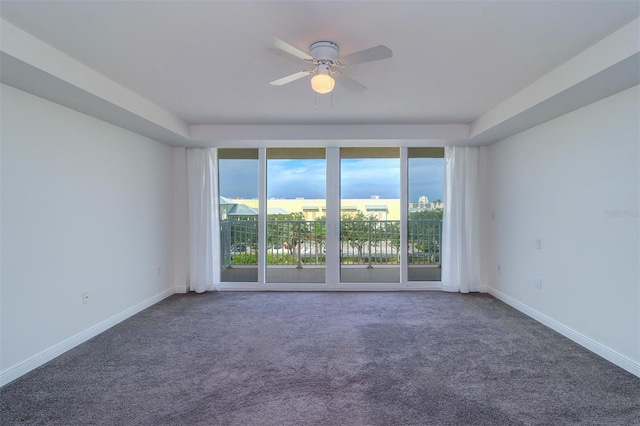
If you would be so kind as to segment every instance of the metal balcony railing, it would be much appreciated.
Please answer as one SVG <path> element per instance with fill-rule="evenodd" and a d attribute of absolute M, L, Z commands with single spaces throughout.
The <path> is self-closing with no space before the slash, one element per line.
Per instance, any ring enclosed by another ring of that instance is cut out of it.
<path fill-rule="evenodd" d="M 387 265 L 400 263 L 400 220 L 340 220 L 340 234 L 341 246 L 340 257 L 342 265 Z M 326 244 L 326 223 L 322 221 L 284 220 L 268 220 L 266 236 L 267 240 L 267 265 L 294 265 L 299 268 L 308 265 L 320 265 L 325 263 Z M 233 265 L 256 265 L 258 261 L 258 222 L 253 220 L 231 220 L 221 222 L 221 237 L 222 267 L 227 268 Z M 441 265 L 442 220 L 408 220 L 408 230 L 407 254 L 409 265 Z"/>

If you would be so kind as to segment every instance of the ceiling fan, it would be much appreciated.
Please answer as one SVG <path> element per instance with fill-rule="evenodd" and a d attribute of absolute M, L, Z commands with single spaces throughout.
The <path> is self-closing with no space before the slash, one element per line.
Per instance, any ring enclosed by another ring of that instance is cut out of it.
<path fill-rule="evenodd" d="M 392 50 L 386 46 L 380 45 L 353 53 L 339 58 L 339 47 L 336 43 L 329 41 L 318 41 L 311 44 L 308 53 L 304 52 L 274 36 L 265 37 L 272 46 L 314 65 L 314 70 L 304 70 L 270 82 L 271 85 L 280 86 L 313 74 L 311 81 L 312 90 L 321 94 L 330 93 L 334 88 L 336 81 L 349 90 L 355 92 L 361 92 L 366 90 L 365 86 L 340 71 L 347 66 L 391 58 Z"/>

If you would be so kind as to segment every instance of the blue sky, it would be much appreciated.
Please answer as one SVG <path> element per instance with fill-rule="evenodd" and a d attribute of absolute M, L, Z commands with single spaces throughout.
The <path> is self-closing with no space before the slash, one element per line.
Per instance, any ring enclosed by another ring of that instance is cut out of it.
<path fill-rule="evenodd" d="M 400 174 L 399 159 L 388 159 L 341 159 L 341 198 L 368 198 L 372 195 L 378 195 L 382 198 L 399 198 Z M 267 198 L 325 198 L 325 159 L 311 160 L 269 160 L 267 167 Z M 220 185 L 221 195 L 230 198 L 258 198 L 258 160 L 221 160 L 219 164 L 220 172 Z M 417 202 L 419 196 L 425 195 L 432 201 L 443 198 L 443 189 L 444 163 L 443 159 L 419 158 L 421 159 L 409 159 L 409 202 Z"/>

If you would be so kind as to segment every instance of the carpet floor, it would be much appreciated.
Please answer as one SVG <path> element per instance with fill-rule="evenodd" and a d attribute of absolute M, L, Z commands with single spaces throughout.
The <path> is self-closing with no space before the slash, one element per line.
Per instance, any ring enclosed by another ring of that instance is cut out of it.
<path fill-rule="evenodd" d="M 503 425 L 640 425 L 640 379 L 570 341 L 487 294 L 462 295 L 436 292 L 388 293 L 227 293 L 175 295 L 136 315 L 0 389 L 0 417 L 2 425 Z"/>

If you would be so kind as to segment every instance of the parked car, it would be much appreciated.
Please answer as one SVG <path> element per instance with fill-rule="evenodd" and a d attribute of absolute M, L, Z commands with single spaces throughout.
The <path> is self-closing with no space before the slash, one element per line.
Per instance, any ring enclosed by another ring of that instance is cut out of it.
<path fill-rule="evenodd" d="M 231 252 L 235 252 L 237 253 L 242 252 L 246 252 L 246 245 L 242 244 L 236 244 L 231 246 Z"/>

